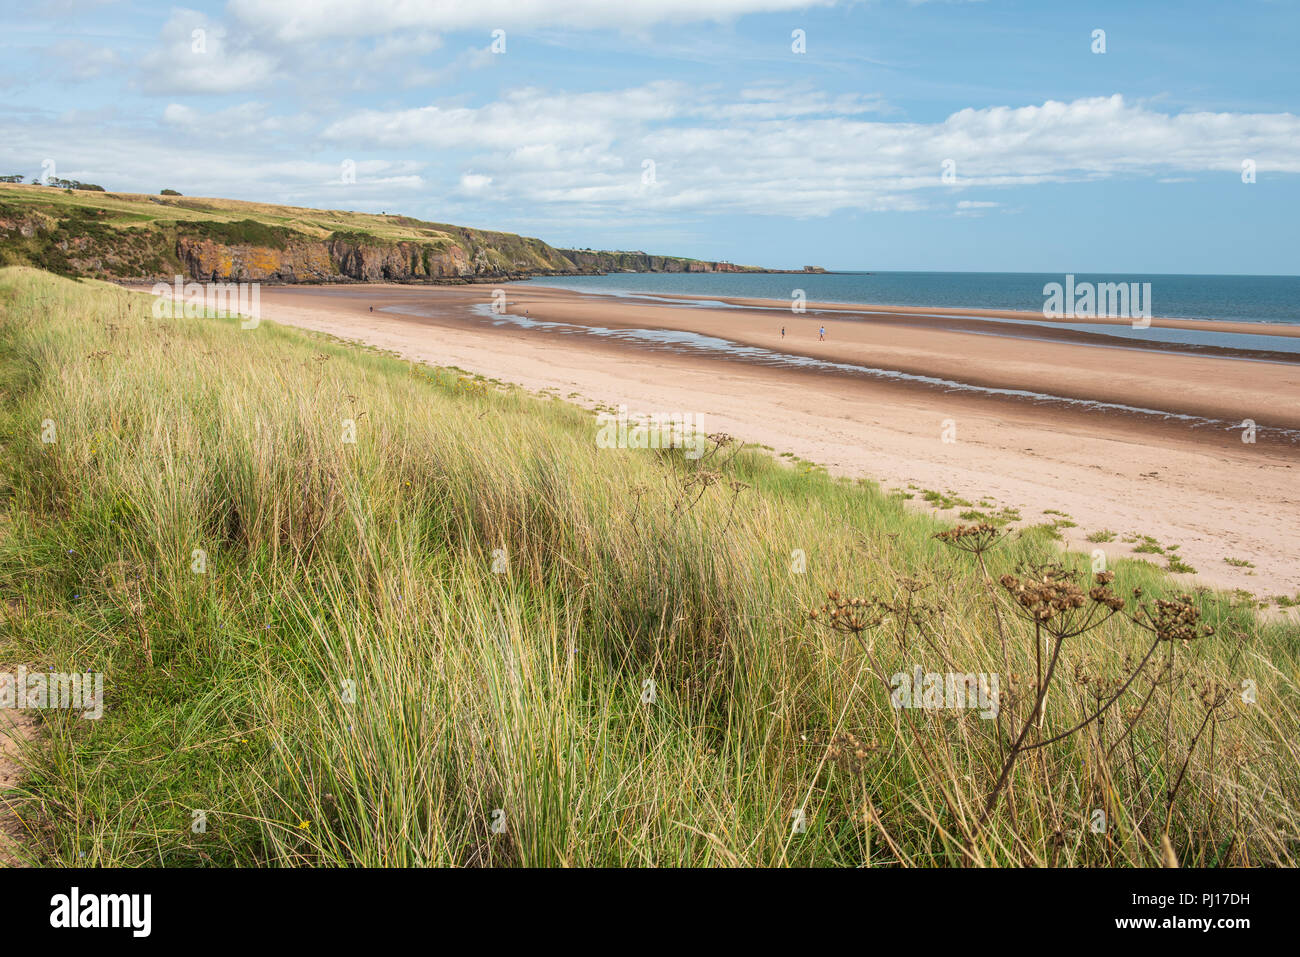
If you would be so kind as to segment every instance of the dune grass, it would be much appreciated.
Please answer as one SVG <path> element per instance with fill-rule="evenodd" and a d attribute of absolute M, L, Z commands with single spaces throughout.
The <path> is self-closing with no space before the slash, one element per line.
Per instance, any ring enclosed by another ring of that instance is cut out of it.
<path fill-rule="evenodd" d="M 31 835 L 25 850 L 35 863 L 117 865 L 452 865 L 1143 866 L 1161 863 L 1164 840 L 1183 865 L 1294 864 L 1300 828 L 1296 632 L 1209 592 L 1179 603 L 1179 587 L 1147 562 L 1115 561 L 1113 586 L 1092 583 L 1088 556 L 1064 554 L 1043 529 L 934 537 L 944 526 L 870 485 L 797 470 L 718 435 L 698 462 L 675 450 L 597 448 L 592 413 L 451 371 L 424 367 L 262 322 L 255 330 L 226 318 L 154 318 L 147 296 L 16 267 L 0 271 L 1 666 L 104 672 L 106 695 L 99 721 L 49 710 L 16 800 Z M 973 709 L 891 708 L 892 675 L 922 671 L 999 674 L 1002 692 L 996 721 Z M 1024 582 L 1068 584 L 1067 569 L 1122 609 L 1092 600 L 1036 627 Z M 1153 642 L 1139 606 L 1168 598 L 1196 637 Z M 1091 627 L 1056 641 L 1052 629 L 1086 612 Z M 1068 734 L 1121 688 L 1123 692 L 1087 726 Z"/>

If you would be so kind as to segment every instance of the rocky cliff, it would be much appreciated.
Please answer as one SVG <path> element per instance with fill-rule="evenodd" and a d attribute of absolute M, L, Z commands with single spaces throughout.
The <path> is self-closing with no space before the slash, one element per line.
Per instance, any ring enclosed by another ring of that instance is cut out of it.
<path fill-rule="evenodd" d="M 446 249 L 406 242 L 382 244 L 356 240 L 292 241 L 279 248 L 182 236 L 177 239 L 177 255 L 183 267 L 182 274 L 198 280 L 262 281 L 292 283 L 312 283 L 362 281 L 443 281 L 510 276 L 511 270 L 497 268 L 490 262 L 475 262 L 467 251 L 456 245 Z M 531 274 L 532 269 L 519 270 Z"/>
<path fill-rule="evenodd" d="M 703 273 L 765 271 L 754 267 L 738 266 L 728 262 L 714 262 L 648 254 L 643 252 L 605 251 L 570 249 L 559 249 L 560 253 L 579 268 L 588 271 L 601 273 L 620 272 L 655 272 L 678 273 L 699 272 Z"/>
<path fill-rule="evenodd" d="M 0 187 L 0 264 L 26 263 L 66 275 L 118 280 L 169 280 L 178 275 L 201 281 L 300 283 L 393 281 L 398 282 L 476 282 L 536 276 L 617 272 L 729 272 L 764 271 L 751 267 L 634 252 L 557 249 L 538 239 L 393 216 L 327 211 L 218 200 L 105 193 L 91 194 L 27 185 Z"/>
<path fill-rule="evenodd" d="M 618 272 L 691 273 L 790 272 L 825 272 L 819 267 L 807 266 L 800 270 L 773 270 L 750 266 L 744 266 L 725 261 L 707 261 L 649 254 L 639 251 L 601 251 L 586 249 L 558 249 L 560 253 L 584 272 L 609 273 Z"/>

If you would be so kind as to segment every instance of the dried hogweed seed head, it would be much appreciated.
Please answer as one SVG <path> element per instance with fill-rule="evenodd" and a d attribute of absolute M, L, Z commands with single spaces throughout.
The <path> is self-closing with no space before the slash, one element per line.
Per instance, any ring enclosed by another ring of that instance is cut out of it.
<path fill-rule="evenodd" d="M 1124 601 L 1115 594 L 1112 589 L 1104 585 L 1098 585 L 1090 589 L 1089 596 L 1094 602 L 1104 605 L 1114 611 L 1120 611 L 1124 606 Z"/>
<path fill-rule="evenodd" d="M 845 597 L 835 589 L 827 592 L 828 599 L 820 609 L 815 609 L 809 614 L 813 621 L 822 621 L 821 615 L 826 615 L 825 624 L 834 631 L 858 635 L 880 624 L 889 608 L 886 603 L 873 599 L 853 596 Z"/>
<path fill-rule="evenodd" d="M 1178 600 L 1155 599 L 1155 616 L 1147 613 L 1158 639 L 1162 641 L 1178 641 L 1187 642 L 1213 633 L 1213 627 L 1200 622 L 1200 611 L 1192 604 L 1190 595 L 1181 595 Z"/>
<path fill-rule="evenodd" d="M 969 525 L 959 525 L 936 534 L 932 537 L 956 548 L 975 554 L 980 554 L 994 547 L 1003 537 L 1002 530 L 988 522 Z"/>
<path fill-rule="evenodd" d="M 1039 625 L 1055 622 L 1049 630 L 1062 636 L 1071 630 L 1069 625 L 1083 620 L 1071 614 L 1084 606 L 1087 598 L 1074 580 L 1075 574 L 1057 564 L 1032 566 L 1024 579 L 1011 575 L 1003 575 L 999 582 L 1021 608 L 1021 616 Z"/>

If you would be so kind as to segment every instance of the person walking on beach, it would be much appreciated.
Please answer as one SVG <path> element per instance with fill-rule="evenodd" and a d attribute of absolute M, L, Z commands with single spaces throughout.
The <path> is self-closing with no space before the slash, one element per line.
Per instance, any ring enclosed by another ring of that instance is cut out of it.
<path fill-rule="evenodd" d="M 781 332 L 781 336 L 784 340 L 786 333 L 785 327 L 782 327 Z"/>
<path fill-rule="evenodd" d="M 819 328 L 819 341 L 824 341 L 825 337 L 825 327 L 823 326 Z"/>

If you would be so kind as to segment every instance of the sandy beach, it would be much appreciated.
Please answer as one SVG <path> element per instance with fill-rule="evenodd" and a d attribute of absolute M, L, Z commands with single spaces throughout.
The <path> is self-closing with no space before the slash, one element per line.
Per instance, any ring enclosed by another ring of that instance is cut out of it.
<path fill-rule="evenodd" d="M 628 406 L 630 413 L 688 412 L 703 416 L 707 427 L 824 465 L 833 473 L 868 478 L 909 495 L 920 508 L 924 489 L 1020 510 L 1023 525 L 1068 519 L 1077 525 L 1060 529 L 1069 546 L 1118 558 L 1132 554 L 1134 536 L 1150 536 L 1198 571 L 1190 583 L 1245 590 L 1263 598 L 1300 592 L 1300 356 L 1249 349 L 1190 349 L 1153 342 L 1136 343 L 1045 326 L 1040 317 L 972 310 L 933 310 L 810 304 L 804 316 L 764 301 L 736 300 L 715 307 L 588 294 L 525 284 L 505 285 L 504 313 L 492 313 L 493 286 L 417 287 L 384 285 L 266 287 L 261 290 L 263 318 L 389 349 L 410 359 L 459 368 L 580 402 Z M 1300 332 L 1292 327 L 1237 323 L 1192 323 L 1191 328 L 1287 338 Z M 1088 542 L 1085 536 L 1106 530 L 1117 534 L 1109 543 Z M 1186 327 L 1187 321 L 1156 319 L 1153 326 Z M 1247 420 L 1255 424 L 1255 442 L 1242 441 Z M 1164 565 L 1162 554 L 1135 555 Z"/>

